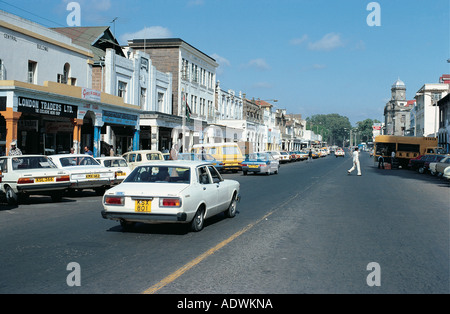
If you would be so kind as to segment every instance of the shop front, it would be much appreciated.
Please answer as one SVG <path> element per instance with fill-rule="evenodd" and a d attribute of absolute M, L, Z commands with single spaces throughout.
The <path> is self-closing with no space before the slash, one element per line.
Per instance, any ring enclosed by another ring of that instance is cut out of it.
<path fill-rule="evenodd" d="M 122 98 L 101 93 L 99 92 L 95 99 L 85 97 L 85 89 L 78 87 L 48 82 L 43 87 L 15 81 L 3 81 L 7 87 L 0 88 L 0 155 L 8 154 L 11 142 L 16 141 L 23 154 L 44 154 L 48 155 L 70 153 L 70 149 L 74 148 L 76 153 L 84 153 L 84 147 L 88 147 L 96 158 L 107 151 L 102 148 L 114 145 L 137 151 L 139 140 L 139 107 L 123 103 Z M 109 136 L 108 129 L 111 134 L 116 133 L 115 141 L 103 141 Z"/>

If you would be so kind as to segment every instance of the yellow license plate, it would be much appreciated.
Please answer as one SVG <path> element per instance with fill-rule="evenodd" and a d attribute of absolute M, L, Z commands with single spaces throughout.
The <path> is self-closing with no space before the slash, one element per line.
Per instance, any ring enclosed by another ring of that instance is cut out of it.
<path fill-rule="evenodd" d="M 100 174 L 87 174 L 86 177 L 86 179 L 98 179 L 100 178 Z"/>
<path fill-rule="evenodd" d="M 142 213 L 142 212 L 146 213 L 150 213 L 151 211 L 151 206 L 152 200 L 136 200 L 135 203 L 135 212 L 139 212 Z"/>
<path fill-rule="evenodd" d="M 260 166 L 258 165 L 249 165 L 249 168 L 257 168 Z"/>
<path fill-rule="evenodd" d="M 117 175 L 118 176 L 126 176 L 126 173 L 122 172 L 118 172 Z"/>
<path fill-rule="evenodd" d="M 43 178 L 36 178 L 35 181 L 37 183 L 54 182 L 55 180 L 55 178 L 53 177 L 47 177 Z"/>

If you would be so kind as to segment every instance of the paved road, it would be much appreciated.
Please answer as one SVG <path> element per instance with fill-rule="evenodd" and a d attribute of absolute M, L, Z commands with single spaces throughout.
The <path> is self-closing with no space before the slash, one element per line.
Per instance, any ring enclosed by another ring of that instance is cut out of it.
<path fill-rule="evenodd" d="M 0 212 L 0 293 L 143 293 L 249 293 L 253 294 L 304 293 L 449 293 L 449 184 L 430 176 L 404 170 L 377 170 L 367 155 L 362 155 L 362 177 L 346 174 L 352 163 L 349 157 L 337 159 L 331 156 L 313 161 L 282 165 L 279 175 L 265 176 L 230 174 L 224 176 L 241 182 L 242 201 L 238 206 L 239 214 L 233 219 L 226 219 L 221 215 L 210 219 L 202 233 L 188 233 L 177 225 L 139 225 L 131 232 L 124 233 L 116 222 L 101 219 L 101 198 L 88 192 L 55 205 L 48 198 L 32 197 L 28 203 L 15 208 L 1 207 Z M 70 272 L 66 268 L 73 261 L 81 266 L 81 287 L 69 287 L 65 281 Z M 372 262 L 379 264 L 380 286 L 369 287 L 366 280 L 374 269 L 367 270 L 367 265 Z"/>

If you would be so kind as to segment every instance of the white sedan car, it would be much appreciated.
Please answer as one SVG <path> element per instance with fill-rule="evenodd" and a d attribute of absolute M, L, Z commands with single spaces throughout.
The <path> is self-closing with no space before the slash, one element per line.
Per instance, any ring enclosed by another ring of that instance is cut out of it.
<path fill-rule="evenodd" d="M 99 157 L 95 158 L 100 164 L 101 165 L 112 170 L 115 173 L 114 178 L 113 185 L 118 184 L 122 182 L 131 172 L 131 170 L 129 166 L 123 157 L 114 157 L 110 156 L 112 157 Z"/>
<path fill-rule="evenodd" d="M 102 218 L 119 221 L 124 229 L 131 227 L 135 222 L 150 223 L 179 223 L 190 224 L 191 230 L 198 231 L 203 229 L 205 219 L 223 212 L 230 218 L 235 216 L 237 203 L 240 199 L 240 183 L 233 180 L 224 180 L 215 167 L 207 162 L 195 161 L 164 161 L 158 163 L 154 162 L 136 167 L 130 175 L 119 185 L 107 191 L 103 198 L 103 205 Z"/>
<path fill-rule="evenodd" d="M 64 192 L 70 185 L 70 178 L 68 172 L 57 168 L 46 156 L 40 155 L 22 155 L 18 156 L 10 156 L 0 157 L 0 169 L 3 177 L 0 180 L 0 189 L 5 196 L 8 204 L 16 206 L 19 202 L 19 197 L 26 197 L 30 195 L 50 195 L 53 201 L 60 201 Z"/>
<path fill-rule="evenodd" d="M 113 170 L 102 166 L 92 157 L 88 155 L 78 154 L 65 154 L 61 155 L 53 155 L 48 157 L 56 164 L 57 167 L 70 173 L 70 184 L 69 191 L 73 190 L 94 189 L 98 195 L 103 195 L 106 189 L 110 187 L 114 182 L 114 178 L 115 174 Z"/>

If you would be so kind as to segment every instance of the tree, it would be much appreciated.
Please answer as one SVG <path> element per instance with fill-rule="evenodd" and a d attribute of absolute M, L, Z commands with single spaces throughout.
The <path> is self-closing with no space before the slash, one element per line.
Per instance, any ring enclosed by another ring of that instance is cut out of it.
<path fill-rule="evenodd" d="M 357 121 L 358 135 L 358 139 L 362 142 L 372 142 L 373 138 L 373 124 L 375 123 L 379 123 L 381 122 L 377 120 L 367 119 L 366 120 L 358 122 Z"/>
<path fill-rule="evenodd" d="M 336 114 L 318 115 L 314 115 L 306 119 L 307 123 L 307 129 L 311 130 L 317 134 L 322 134 L 323 138 L 329 145 L 333 145 L 344 146 L 344 139 L 348 139 L 348 130 L 350 130 L 352 126 L 348 118 L 335 113 Z"/>

